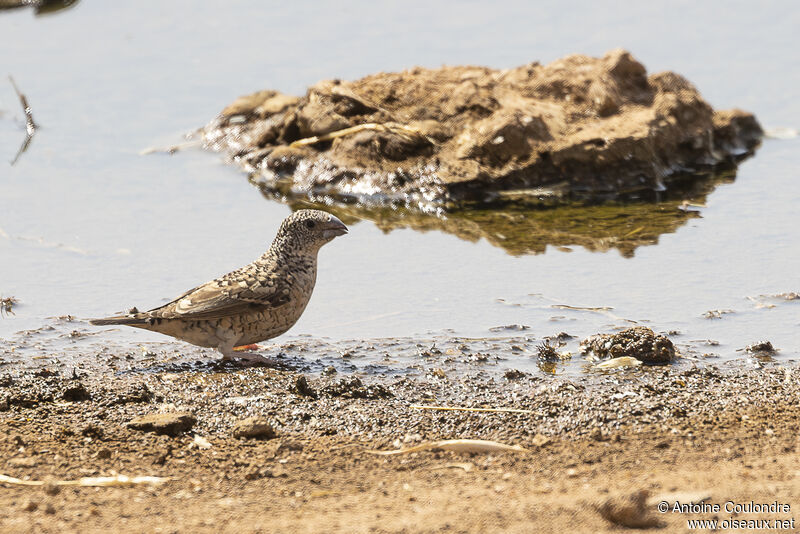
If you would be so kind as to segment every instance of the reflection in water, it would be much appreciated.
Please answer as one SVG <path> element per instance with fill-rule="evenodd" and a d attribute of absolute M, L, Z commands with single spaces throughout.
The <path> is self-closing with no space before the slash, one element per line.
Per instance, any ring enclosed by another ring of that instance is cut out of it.
<path fill-rule="evenodd" d="M 540 198 L 520 196 L 488 208 L 484 205 L 445 210 L 435 213 L 427 213 L 399 207 L 353 205 L 329 196 L 310 197 L 306 192 L 293 192 L 288 184 L 265 183 L 254 176 L 250 180 L 258 186 L 265 197 L 287 203 L 293 210 L 314 207 L 334 213 L 347 224 L 353 224 L 361 220 L 368 220 L 384 231 L 407 228 L 422 231 L 439 230 L 473 242 L 483 238 L 512 255 L 537 254 L 545 252 L 548 245 L 558 247 L 580 246 L 592 251 L 606 251 L 616 248 L 624 257 L 632 257 L 637 247 L 656 244 L 660 235 L 674 232 L 689 219 L 700 217 L 699 212 L 690 208 L 703 205 L 708 194 L 719 184 L 733 181 L 735 174 L 733 170 L 714 175 L 688 179 L 683 187 L 670 192 L 666 197 L 648 200 L 638 199 L 625 202 L 618 201 L 592 204 L 577 202 L 546 205 Z"/>
<path fill-rule="evenodd" d="M 44 15 L 60 11 L 67 8 L 73 7 L 80 0 L 0 0 L 0 10 L 7 10 L 26 7 L 33 7 L 36 15 Z"/>

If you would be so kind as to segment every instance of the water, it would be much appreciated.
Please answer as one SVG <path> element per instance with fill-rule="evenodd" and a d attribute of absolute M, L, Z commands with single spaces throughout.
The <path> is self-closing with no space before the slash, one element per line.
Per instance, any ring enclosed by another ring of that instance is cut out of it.
<path fill-rule="evenodd" d="M 626 47 L 653 72 L 669 69 L 686 75 L 715 108 L 739 107 L 755 112 L 764 127 L 800 127 L 800 53 L 794 40 L 800 12 L 792 2 L 627 4 L 508 2 L 496 7 L 480 2 L 400 3 L 343 2 L 327 6 L 256 2 L 107 3 L 82 0 L 69 9 L 37 17 L 28 9 L 0 12 L 1 72 L 12 74 L 29 101 L 41 127 L 14 167 L 9 164 L 24 138 L 24 118 L 11 85 L 0 79 L 0 176 L 0 295 L 20 298 L 16 314 L 0 320 L 0 338 L 14 339 L 16 332 L 55 322 L 50 317 L 69 314 L 81 318 L 106 315 L 133 306 L 151 308 L 189 288 L 250 261 L 264 250 L 290 208 L 262 197 L 239 170 L 200 150 L 142 156 L 141 149 L 179 142 L 183 134 L 205 123 L 236 96 L 266 87 L 297 95 L 322 78 L 353 78 L 381 70 L 469 63 L 504 68 L 536 60 L 546 62 L 576 51 L 597 56 L 614 47 Z M 615 249 L 602 252 L 550 246 L 541 254 L 512 255 L 485 240 L 467 241 L 447 232 L 400 229 L 385 233 L 369 222 L 361 222 L 321 251 L 318 286 L 306 313 L 287 337 L 305 334 L 337 340 L 405 336 L 489 336 L 491 326 L 525 324 L 534 339 L 564 330 L 579 337 L 638 322 L 660 331 L 680 330 L 675 340 L 728 359 L 743 358 L 742 347 L 769 338 L 785 361 L 800 355 L 800 302 L 758 297 L 798 290 L 800 220 L 795 209 L 799 195 L 800 141 L 767 139 L 756 155 L 741 166 L 735 181 L 712 191 L 699 215 L 627 257 Z M 131 330 L 108 334 L 115 341 L 132 345 L 165 339 L 159 335 Z M 604 313 L 557 308 L 553 305 L 613 307 Z M 717 320 L 702 317 L 708 310 L 733 310 Z M 56 327 L 60 334 L 77 326 L 71 323 Z M 710 348 L 694 340 L 719 341 Z"/>

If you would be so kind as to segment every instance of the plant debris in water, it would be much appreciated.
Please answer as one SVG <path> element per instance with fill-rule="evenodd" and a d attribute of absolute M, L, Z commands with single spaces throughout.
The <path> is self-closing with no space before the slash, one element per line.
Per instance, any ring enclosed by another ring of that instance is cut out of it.
<path fill-rule="evenodd" d="M 540 360 L 548 362 L 557 362 L 561 361 L 561 356 L 553 345 L 551 345 L 549 339 L 536 347 L 537 355 Z"/>
<path fill-rule="evenodd" d="M 20 301 L 14 297 L 0 297 L 0 316 L 7 314 L 14 315 L 13 307 Z"/>
<path fill-rule="evenodd" d="M 702 315 L 707 319 L 721 319 L 724 315 L 731 314 L 735 313 L 734 310 L 728 309 L 719 309 L 715 310 L 709 310 Z"/>
<path fill-rule="evenodd" d="M 15 91 L 20 101 L 26 120 L 26 135 L 23 142 L 14 158 L 11 162 L 11 166 L 15 165 L 21 155 L 27 150 L 36 131 L 37 125 L 33 118 L 32 109 L 28 102 L 26 97 L 19 89 L 13 78 L 9 75 L 9 80 Z"/>

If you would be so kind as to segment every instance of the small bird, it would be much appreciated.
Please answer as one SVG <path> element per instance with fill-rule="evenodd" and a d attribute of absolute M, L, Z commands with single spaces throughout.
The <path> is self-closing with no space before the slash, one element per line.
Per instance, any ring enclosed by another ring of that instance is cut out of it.
<path fill-rule="evenodd" d="M 126 325 L 162 333 L 199 346 L 217 348 L 225 361 L 236 357 L 253 362 L 269 362 L 267 358 L 255 353 L 235 352 L 233 347 L 242 347 L 279 336 L 291 328 L 301 316 L 309 301 L 316 281 L 318 250 L 336 237 L 347 233 L 347 227 L 336 217 L 320 210 L 299 210 L 283 221 L 270 248 L 254 262 L 188 291 L 165 305 L 142 313 L 135 308 L 125 315 L 89 320 L 92 325 Z"/>

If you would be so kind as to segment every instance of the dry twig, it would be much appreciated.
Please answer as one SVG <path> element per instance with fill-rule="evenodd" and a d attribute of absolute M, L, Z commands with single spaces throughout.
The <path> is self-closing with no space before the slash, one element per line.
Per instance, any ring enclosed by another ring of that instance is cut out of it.
<path fill-rule="evenodd" d="M 462 453 L 482 453 L 505 452 L 529 452 L 529 450 L 517 445 L 509 445 L 493 441 L 486 440 L 466 439 L 435 441 L 421 444 L 410 448 L 385 451 L 367 451 L 372 454 L 388 456 L 389 455 L 397 455 L 434 449 L 439 449 Z"/>
<path fill-rule="evenodd" d="M 377 123 L 369 123 L 361 124 L 343 129 L 319 136 L 314 136 L 294 141 L 288 146 L 293 147 L 299 147 L 311 145 L 321 142 L 331 140 L 367 130 L 390 132 L 404 136 L 403 137 L 424 139 L 427 143 L 434 144 L 429 138 L 416 129 L 406 125 L 392 122 L 383 124 Z"/>
<path fill-rule="evenodd" d="M 55 481 L 54 484 L 58 486 L 77 486 L 92 487 L 131 486 L 141 484 L 160 484 L 170 480 L 170 478 L 150 476 L 129 477 L 124 475 L 117 475 L 108 477 L 86 477 L 75 480 L 65 480 Z M 46 481 L 24 480 L 0 474 L 0 483 L 28 486 L 42 486 L 46 484 Z"/>

